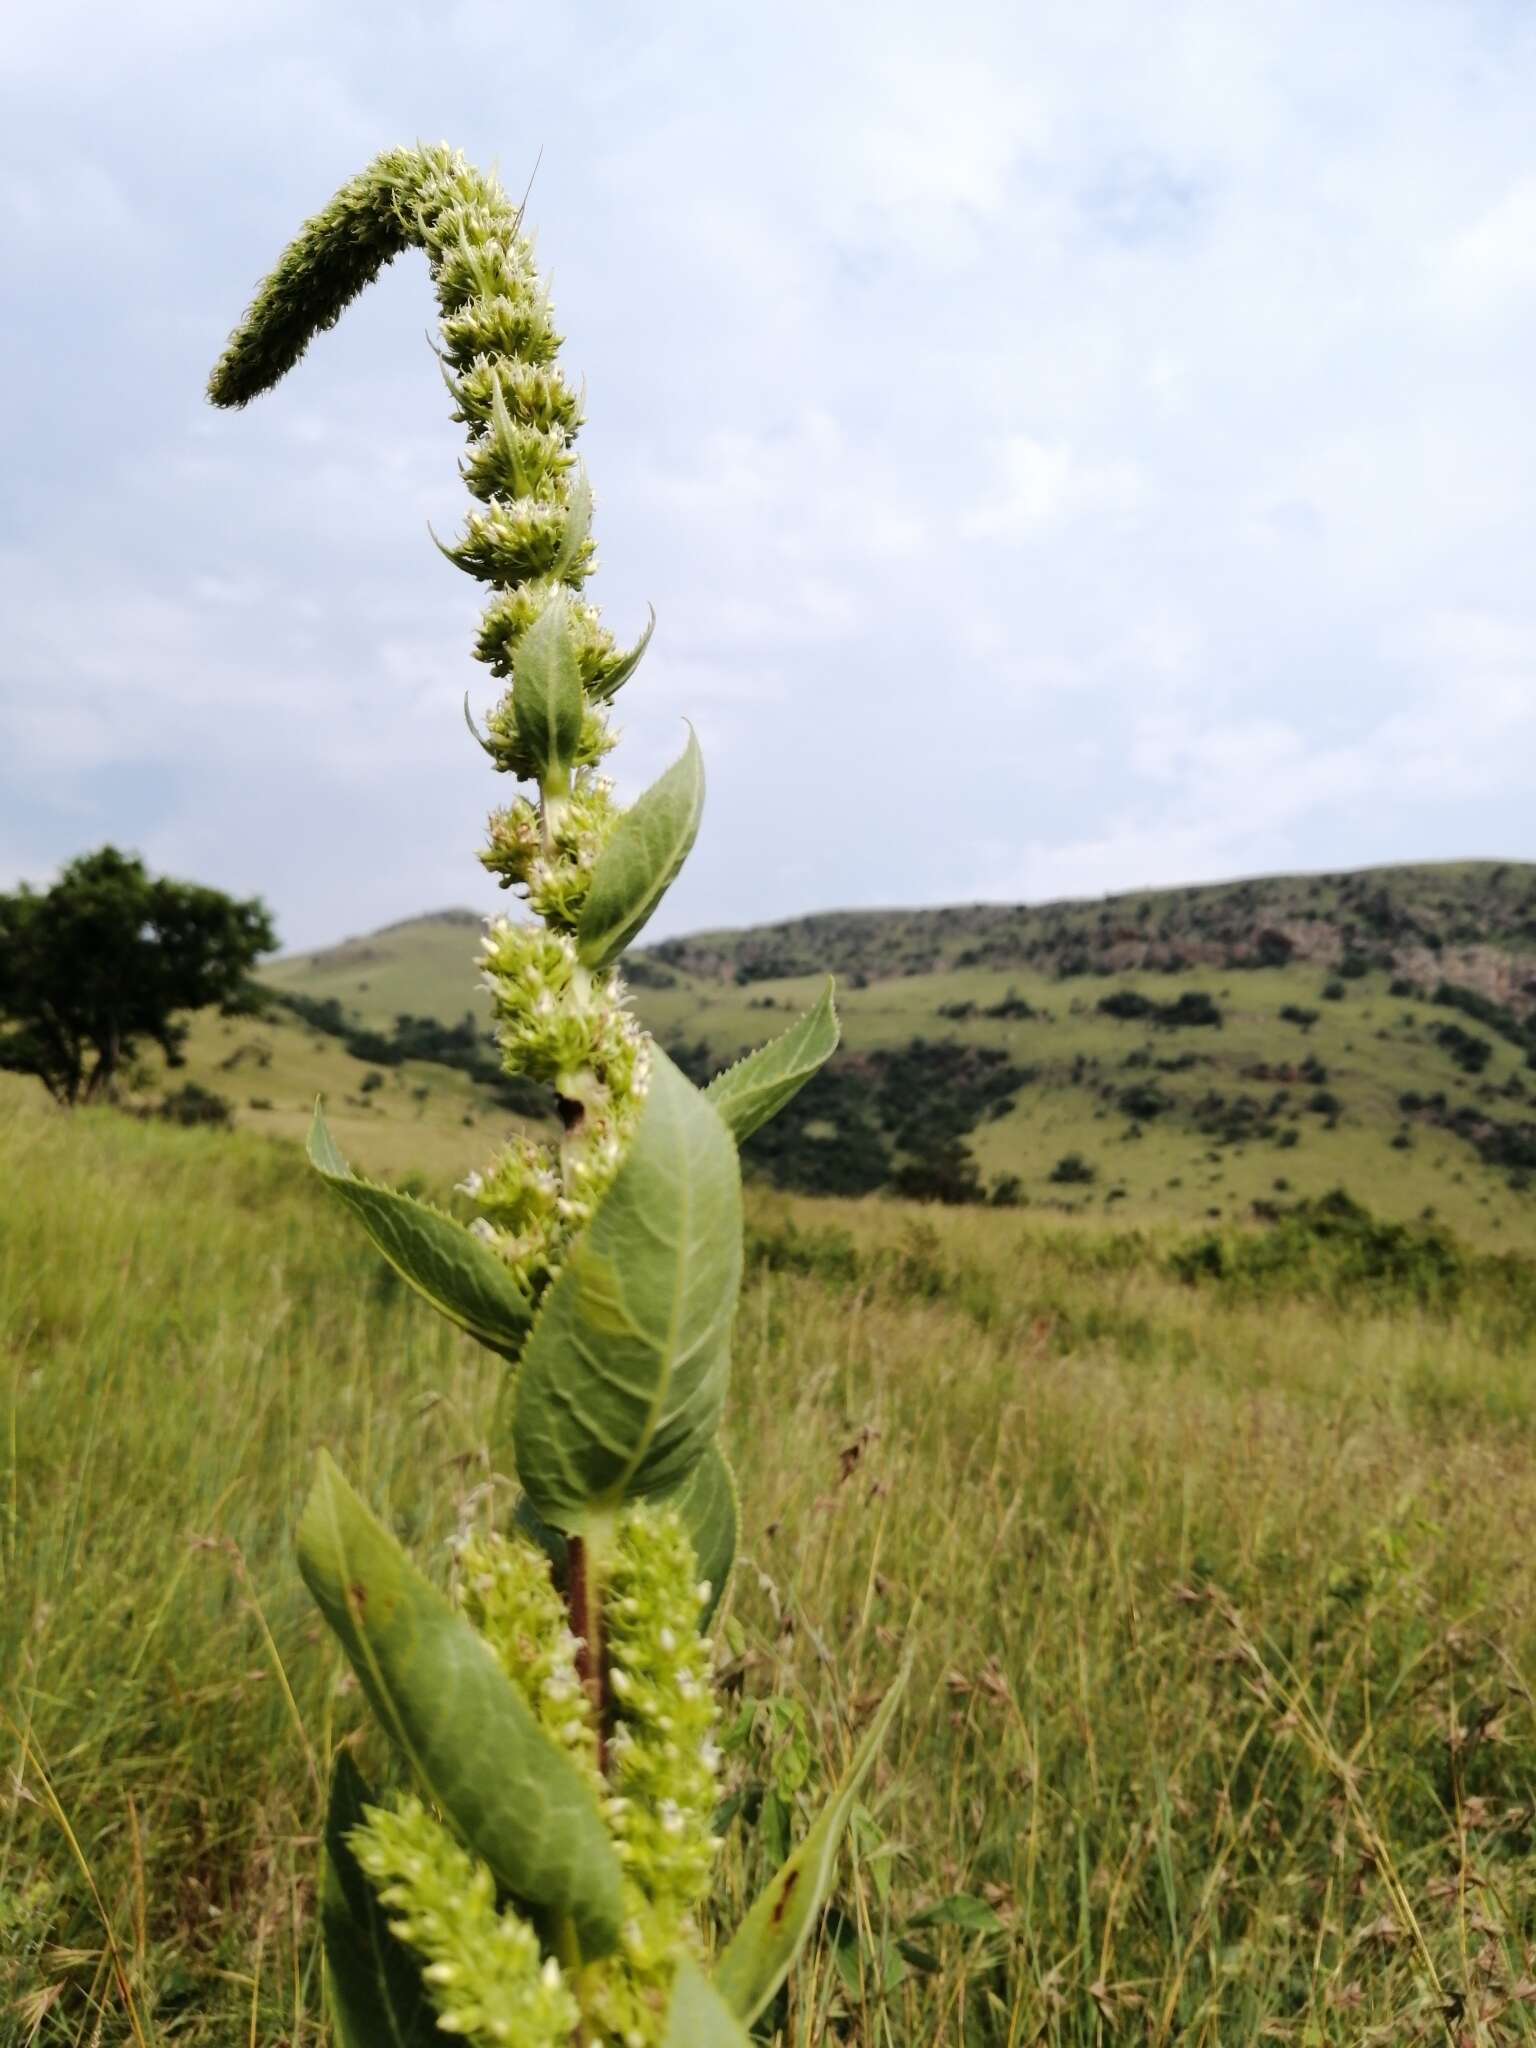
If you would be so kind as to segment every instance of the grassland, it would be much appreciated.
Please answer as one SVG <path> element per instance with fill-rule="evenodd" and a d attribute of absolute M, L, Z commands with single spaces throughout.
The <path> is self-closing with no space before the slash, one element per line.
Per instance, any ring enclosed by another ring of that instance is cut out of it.
<path fill-rule="evenodd" d="M 151 1109 L 189 1082 L 221 1098 L 236 1125 L 264 1136 L 298 1140 L 306 1134 L 317 1100 L 324 1099 L 326 1119 L 342 1150 L 361 1171 L 395 1180 L 422 1179 L 443 1188 L 462 1175 L 467 1163 L 489 1154 L 516 1122 L 466 1075 L 438 1063 L 412 1060 L 380 1070 L 350 1056 L 338 1039 L 311 1030 L 279 1010 L 263 1018 L 224 1018 L 208 1010 L 192 1017 L 182 1067 L 168 1072 L 157 1055 L 146 1058 L 125 1098 L 129 1106 Z"/>
<path fill-rule="evenodd" d="M 725 1909 L 732 1914 L 829 1776 L 907 1646 L 916 1675 L 830 1916 L 773 2024 L 779 2046 L 954 2044 L 1513 2042 L 1536 2039 L 1536 1884 L 1533 1880 L 1536 1354 L 1528 1267 L 1401 1240 L 1387 1262 L 1352 1268 L 1317 1248 L 1205 1261 L 1202 1285 L 1169 1264 L 1188 1233 L 1109 1232 L 1098 1217 L 756 1198 L 728 1433 L 743 1483 L 745 1542 L 721 1649 L 733 1698 Z M 403 1294 L 308 1181 L 292 1144 L 84 1111 L 68 1118 L 11 1085 L 0 1099 L 0 1706 L 0 2041 L 317 2046 L 324 2038 L 312 1915 L 316 1828 L 326 1756 L 364 1717 L 296 1578 L 290 1535 L 315 1446 L 324 1443 L 423 1556 L 440 1564 L 454 1528 L 505 1503 L 485 1447 L 498 1366 Z"/>
<path fill-rule="evenodd" d="M 903 1171 L 956 1147 L 973 1192 L 1048 1211 L 1139 1223 L 1232 1221 L 1342 1185 L 1373 1209 L 1395 1218 L 1438 1217 L 1479 1242 L 1525 1242 L 1536 1217 L 1536 868 L 1466 863 L 1150 892 L 1086 904 L 827 914 L 779 926 L 665 942 L 636 960 L 634 998 L 644 1022 L 666 1044 L 691 1048 L 700 1075 L 783 1028 L 836 971 L 846 1048 L 836 1066 L 748 1161 L 788 1186 L 842 1193 L 901 1183 Z M 450 911 L 272 965 L 266 979 L 290 995 L 335 1001 L 358 1022 L 387 1029 L 401 1011 L 457 1022 L 477 1000 L 468 968 L 476 919 Z M 951 1088 L 945 1061 L 986 1062 L 1006 1084 L 966 1099 Z M 900 1129 L 878 1107 L 899 1061 L 898 1099 L 924 1098 L 935 1115 Z M 1220 1026 L 1174 1023 L 1165 1013 L 1180 998 L 1206 998 Z M 1444 983 L 1488 1009 L 1473 1017 L 1432 1000 Z M 1141 1019 L 1105 1014 L 1104 1001 L 1131 997 L 1152 1007 Z M 1061 1178 L 1064 1159 L 1082 1162 L 1082 1178 Z"/>

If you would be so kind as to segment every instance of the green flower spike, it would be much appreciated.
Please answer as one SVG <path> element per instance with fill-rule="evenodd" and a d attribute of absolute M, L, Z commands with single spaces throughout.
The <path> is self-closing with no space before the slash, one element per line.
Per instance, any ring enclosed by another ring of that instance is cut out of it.
<path fill-rule="evenodd" d="M 506 1069 L 549 1091 L 550 1128 L 520 1132 L 461 1186 L 479 1210 L 473 1224 L 351 1173 L 317 1115 L 310 1157 L 400 1276 L 509 1367 L 491 1448 L 522 1489 L 516 1529 L 476 1531 L 458 1547 L 453 1600 L 440 1595 L 324 1457 L 300 1527 L 299 1564 L 394 1749 L 409 1790 L 375 1801 L 342 1750 L 333 1783 L 321 1912 L 338 2048 L 422 2048 L 439 2033 L 527 2048 L 744 2048 L 746 2027 L 781 1983 L 825 1900 L 854 1796 L 896 1703 L 894 1692 L 832 1802 L 713 1967 L 698 1929 L 715 1851 L 712 1647 L 702 1629 L 732 1568 L 737 1489 L 717 1442 L 742 1254 L 737 1142 L 785 1103 L 836 1046 L 831 993 L 799 1024 L 699 1093 L 642 1031 L 628 1008 L 619 961 L 682 867 L 698 827 L 705 783 L 697 742 L 626 810 L 600 768 L 613 744 L 608 710 L 651 638 L 620 651 L 583 593 L 595 566 L 591 492 L 574 452 L 581 405 L 560 371 L 554 314 L 516 210 L 498 185 L 442 146 L 387 151 L 305 226 L 263 286 L 211 378 L 214 403 L 240 407 L 281 378 L 382 267 L 408 246 L 424 251 L 438 298 L 440 370 L 468 441 L 461 472 L 475 505 L 445 556 L 489 588 L 474 652 L 506 686 L 480 740 L 495 766 L 528 786 L 493 814 L 483 861 L 536 921 L 493 920 L 480 958 Z"/>

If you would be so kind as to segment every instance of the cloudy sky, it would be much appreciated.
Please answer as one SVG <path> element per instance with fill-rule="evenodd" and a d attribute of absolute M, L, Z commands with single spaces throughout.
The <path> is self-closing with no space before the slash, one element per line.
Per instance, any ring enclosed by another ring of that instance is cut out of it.
<path fill-rule="evenodd" d="M 112 837 L 165 870 L 269 898 L 287 945 L 318 944 L 427 907 L 494 901 L 472 857 L 484 811 L 503 795 L 459 717 L 494 691 L 468 654 L 479 592 L 430 546 L 462 513 L 455 430 L 426 341 L 433 305 L 421 260 L 404 257 L 276 393 L 240 416 L 204 404 L 204 376 L 252 288 L 300 220 L 384 145 L 446 137 L 521 189 L 542 150 L 530 211 L 588 410 L 606 617 L 625 638 L 657 607 L 654 649 L 622 699 L 621 785 L 639 788 L 698 726 L 712 792 L 700 844 L 657 930 L 742 922 L 837 905 L 1039 898 L 1276 870 L 1469 855 L 1532 857 L 1536 719 L 1536 13 L 1482 0 L 980 0 L 748 6 L 191 0 L 22 0 L 0 11 L 0 884 L 46 879 L 63 858 Z"/>

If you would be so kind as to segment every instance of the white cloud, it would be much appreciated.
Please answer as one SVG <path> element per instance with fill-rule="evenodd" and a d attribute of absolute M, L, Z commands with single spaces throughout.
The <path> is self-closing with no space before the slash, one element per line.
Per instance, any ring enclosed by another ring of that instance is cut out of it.
<path fill-rule="evenodd" d="M 1453 240 L 1446 254 L 1443 277 L 1448 296 L 1457 308 L 1480 314 L 1503 310 L 1509 300 L 1526 298 L 1536 286 L 1536 174 L 1526 174 L 1517 179 L 1485 213 Z"/>
<path fill-rule="evenodd" d="M 494 688 L 467 657 L 479 595 L 426 542 L 461 516 L 456 440 L 420 336 L 432 313 L 420 263 L 400 263 L 278 393 L 236 420 L 201 408 L 206 366 L 282 238 L 378 145 L 444 130 L 517 181 L 544 144 L 532 208 L 588 403 L 605 606 L 621 634 L 658 609 L 655 648 L 620 703 L 626 788 L 672 758 L 682 716 L 696 716 L 712 775 L 707 837 L 666 912 L 674 927 L 843 903 L 1049 891 L 1447 851 L 1529 852 L 1536 638 L 1526 606 L 1536 467 L 1527 328 L 1536 315 L 1536 180 L 1529 166 L 1536 26 L 1497 6 L 1362 0 L 1346 36 L 1326 0 L 1260 11 L 1213 1 L 1044 0 L 1026 13 L 995 0 L 726 13 L 691 1 L 647 18 L 606 0 L 533 36 L 501 6 L 210 9 L 167 0 L 118 16 L 68 0 L 0 21 L 4 231 L 26 259 L 6 270 L 0 361 L 13 391 L 0 566 L 0 802 L 10 854 L 47 863 L 111 833 L 269 886 L 295 940 L 472 891 L 479 812 L 499 796 L 456 720 Z"/>
<path fill-rule="evenodd" d="M 995 494 L 975 507 L 962 521 L 962 530 L 971 537 L 1024 545 L 1068 521 L 1089 516 L 1121 517 L 1139 510 L 1149 494 L 1146 479 L 1132 462 L 1084 462 L 1065 444 L 1049 445 L 1021 433 L 1007 435 L 997 455 L 998 484 Z"/>

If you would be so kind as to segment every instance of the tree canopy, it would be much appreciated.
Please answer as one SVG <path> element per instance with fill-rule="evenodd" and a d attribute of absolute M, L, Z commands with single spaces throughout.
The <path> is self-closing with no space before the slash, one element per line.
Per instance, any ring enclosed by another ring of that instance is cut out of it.
<path fill-rule="evenodd" d="M 147 1040 L 159 1046 L 172 1066 L 181 1065 L 187 1013 L 214 1004 L 227 1012 L 249 1007 L 255 997 L 249 974 L 259 956 L 277 945 L 270 913 L 259 899 L 239 901 L 211 888 L 150 876 L 140 858 L 107 846 L 69 862 L 52 888 L 0 895 L 0 1068 L 36 1075 L 59 1102 L 69 1105 L 101 1098 L 138 1045 Z"/>

